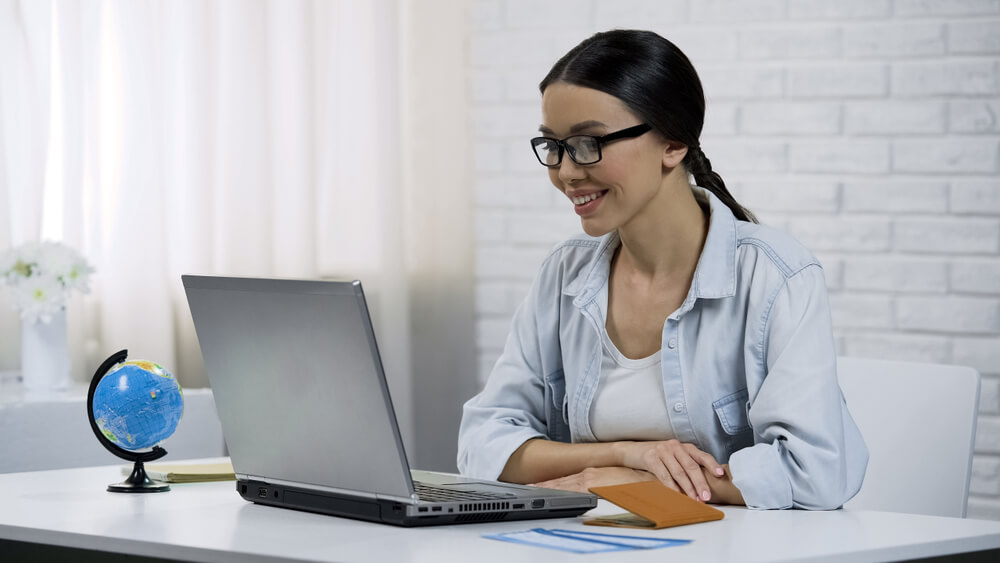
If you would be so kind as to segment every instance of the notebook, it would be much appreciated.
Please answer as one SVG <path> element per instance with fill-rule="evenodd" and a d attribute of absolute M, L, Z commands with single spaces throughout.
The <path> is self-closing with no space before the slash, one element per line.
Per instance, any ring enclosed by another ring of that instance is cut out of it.
<path fill-rule="evenodd" d="M 170 464 L 148 464 L 144 466 L 149 479 L 171 483 L 188 483 L 233 480 L 235 479 L 232 463 L 227 462 L 221 463 L 195 464 L 186 463 Z M 134 465 L 126 465 L 121 467 L 122 474 L 128 477 L 134 469 Z"/>
<path fill-rule="evenodd" d="M 596 495 L 466 478 L 455 474 L 411 470 L 408 464 L 361 282 L 290 280 L 183 275 L 182 279 L 235 475 L 237 492 L 246 500 L 260 504 L 405 526 L 412 526 L 576 516 L 597 506 Z"/>

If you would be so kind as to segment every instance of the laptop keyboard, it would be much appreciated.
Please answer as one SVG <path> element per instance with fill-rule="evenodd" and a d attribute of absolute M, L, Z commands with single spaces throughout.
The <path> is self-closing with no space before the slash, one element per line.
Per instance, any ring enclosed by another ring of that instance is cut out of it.
<path fill-rule="evenodd" d="M 414 488 L 420 499 L 429 502 L 445 502 L 464 501 L 487 500 L 509 498 L 515 496 L 511 494 L 500 494 L 459 490 L 431 485 L 424 482 L 414 481 Z"/>

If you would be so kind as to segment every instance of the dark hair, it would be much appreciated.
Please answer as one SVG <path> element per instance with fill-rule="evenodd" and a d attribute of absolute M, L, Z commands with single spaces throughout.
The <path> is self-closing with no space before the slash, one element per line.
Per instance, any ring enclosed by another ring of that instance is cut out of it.
<path fill-rule="evenodd" d="M 563 82 L 594 89 L 618 98 L 663 136 L 687 145 L 688 151 L 682 163 L 698 185 L 709 190 L 730 208 L 737 219 L 757 223 L 755 215 L 739 204 L 728 190 L 719 174 L 712 170 L 711 163 L 700 147 L 699 139 L 704 123 L 705 99 L 702 85 L 691 62 L 677 46 L 654 32 L 635 30 L 612 30 L 595 34 L 582 42 L 558 60 L 540 84 L 542 93 L 552 83 Z"/>

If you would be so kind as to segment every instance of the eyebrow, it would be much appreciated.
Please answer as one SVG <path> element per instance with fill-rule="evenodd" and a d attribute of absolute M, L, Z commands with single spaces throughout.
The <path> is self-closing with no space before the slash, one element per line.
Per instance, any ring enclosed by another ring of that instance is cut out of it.
<path fill-rule="evenodd" d="M 569 131 L 571 135 L 583 130 L 595 127 L 606 127 L 607 124 L 594 120 L 583 121 L 572 126 Z M 539 125 L 539 131 L 543 133 L 553 135 L 553 131 L 543 125 Z"/>

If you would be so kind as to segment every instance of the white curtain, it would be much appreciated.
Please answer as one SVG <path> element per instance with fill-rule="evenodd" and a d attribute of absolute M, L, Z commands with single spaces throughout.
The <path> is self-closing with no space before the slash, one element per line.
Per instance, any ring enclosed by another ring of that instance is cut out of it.
<path fill-rule="evenodd" d="M 183 385 L 202 386 L 206 381 L 180 280 L 181 273 L 290 277 L 356 277 L 364 280 L 405 440 L 411 441 L 411 325 L 411 272 L 419 271 L 405 253 L 421 235 L 408 228 L 413 198 L 401 182 L 398 19 L 396 1 L 254 0 L 0 0 L 0 249 L 38 238 L 61 240 L 81 251 L 96 269 L 91 294 L 72 300 L 68 308 L 74 379 L 85 381 L 103 358 L 121 348 L 173 368 Z M 0 367 L 16 367 L 18 326 L 16 313 L 3 309 Z M 468 349 L 460 350 L 474 367 L 470 316 Z M 461 288 L 471 296 L 471 273 Z"/>

